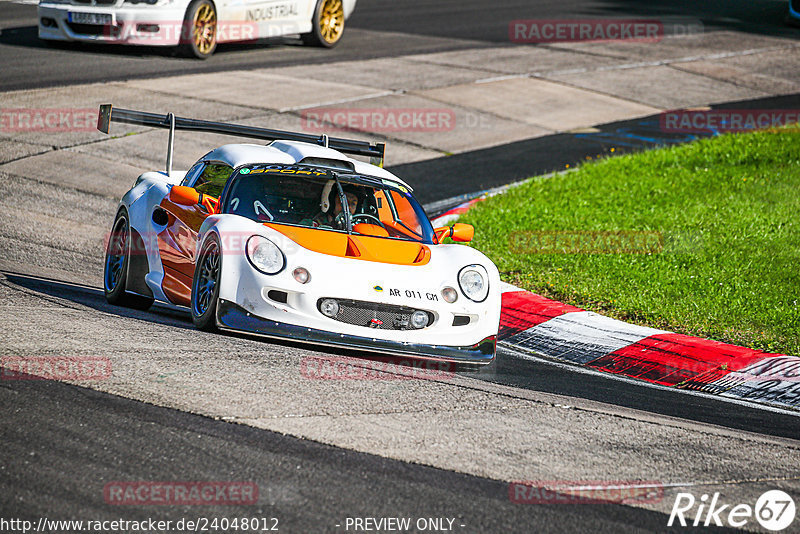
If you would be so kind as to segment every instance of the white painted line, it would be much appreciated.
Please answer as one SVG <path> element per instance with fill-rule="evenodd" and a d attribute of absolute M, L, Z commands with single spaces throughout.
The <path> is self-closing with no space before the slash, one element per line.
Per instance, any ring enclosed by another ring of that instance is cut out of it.
<path fill-rule="evenodd" d="M 538 179 L 540 180 L 552 178 L 552 177 L 578 171 L 577 167 L 568 169 L 561 170 L 548 173 L 486 190 L 459 195 L 442 200 L 425 204 L 423 207 L 426 212 L 435 212 L 440 209 L 445 208 L 451 209 L 471 200 L 483 196 L 490 197 L 504 192 L 509 189 L 523 184 L 532 179 Z"/>
<path fill-rule="evenodd" d="M 522 291 L 522 289 L 515 286 L 502 281 L 501 280 L 500 285 L 501 293 L 512 292 Z"/>
<path fill-rule="evenodd" d="M 462 214 L 448 214 L 450 215 L 442 216 L 438 217 L 431 221 L 432 225 L 436 228 L 448 225 L 459 218 Z"/>
<path fill-rule="evenodd" d="M 504 75 L 493 77 L 486 78 L 477 80 L 472 83 L 476 84 L 482 84 L 508 80 L 514 79 L 527 78 L 530 76 L 527 74 L 510 74 L 508 75 Z"/>
<path fill-rule="evenodd" d="M 547 71 L 538 71 L 528 74 L 532 77 L 536 77 L 546 79 L 549 77 L 555 76 L 619 70 L 627 70 L 646 67 L 667 66 L 678 63 L 683 63 L 721 59 L 751 55 L 774 51 L 778 51 L 792 49 L 800 47 L 800 44 L 791 44 L 789 45 L 775 46 L 731 52 L 723 52 L 704 55 L 690 56 L 678 58 L 639 62 L 616 65 L 609 65 L 597 67 L 586 67 Z"/>

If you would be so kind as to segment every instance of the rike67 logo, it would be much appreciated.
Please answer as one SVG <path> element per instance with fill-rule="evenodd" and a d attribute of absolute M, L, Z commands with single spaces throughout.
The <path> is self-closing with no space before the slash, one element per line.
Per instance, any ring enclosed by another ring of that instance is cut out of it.
<path fill-rule="evenodd" d="M 695 527 L 702 526 L 728 526 L 738 528 L 742 528 L 754 519 L 765 529 L 776 532 L 786 529 L 794 520 L 796 512 L 796 506 L 791 496 L 780 490 L 770 490 L 761 495 L 753 506 L 743 503 L 733 505 L 720 503 L 720 493 L 715 493 L 710 497 L 704 493 L 698 501 L 691 493 L 678 493 L 675 500 L 667 525 L 671 528 L 674 524 L 685 527 L 690 525 Z"/>

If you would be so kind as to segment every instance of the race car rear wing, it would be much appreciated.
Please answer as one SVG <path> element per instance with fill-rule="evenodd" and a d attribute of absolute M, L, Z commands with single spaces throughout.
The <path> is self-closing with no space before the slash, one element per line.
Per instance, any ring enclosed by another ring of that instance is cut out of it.
<path fill-rule="evenodd" d="M 100 105 L 97 128 L 108 135 L 111 122 L 134 124 L 170 129 L 167 153 L 166 174 L 171 174 L 175 130 L 198 131 L 271 141 L 276 140 L 286 140 L 310 143 L 332 148 L 344 153 L 369 157 L 372 164 L 383 167 L 385 152 L 385 144 L 331 137 L 324 134 L 319 136 L 308 134 L 225 123 L 178 117 L 171 113 L 163 115 L 139 111 L 115 108 L 110 104 Z"/>

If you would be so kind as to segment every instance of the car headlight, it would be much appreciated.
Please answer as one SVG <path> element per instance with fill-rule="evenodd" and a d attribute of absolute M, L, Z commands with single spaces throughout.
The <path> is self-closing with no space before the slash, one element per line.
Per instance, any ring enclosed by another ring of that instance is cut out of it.
<path fill-rule="evenodd" d="M 252 265 L 261 272 L 271 275 L 276 274 L 284 268 L 285 264 L 285 259 L 283 254 L 279 247 L 270 240 L 261 236 L 256 235 L 249 238 L 246 247 L 247 256 Z"/>
<path fill-rule="evenodd" d="M 444 300 L 448 303 L 453 303 L 458 299 L 458 295 L 455 289 L 451 287 L 444 287 L 441 292 Z"/>
<path fill-rule="evenodd" d="M 481 302 L 486 299 L 488 292 L 488 275 L 485 269 L 479 265 L 470 265 L 463 268 L 459 273 L 458 280 L 461 290 L 467 298 L 476 302 Z"/>
<path fill-rule="evenodd" d="M 337 301 L 333 299 L 328 298 L 321 301 L 319 305 L 319 308 L 322 313 L 328 317 L 333 318 L 339 313 L 340 307 Z"/>
<path fill-rule="evenodd" d="M 309 282 L 310 278 L 310 274 L 308 270 L 303 267 L 296 267 L 292 273 L 295 280 L 301 284 L 305 284 Z"/>
<path fill-rule="evenodd" d="M 420 329 L 425 327 L 429 325 L 430 318 L 427 312 L 421 310 L 417 310 L 412 313 L 411 318 L 410 317 L 411 326 L 416 329 Z"/>

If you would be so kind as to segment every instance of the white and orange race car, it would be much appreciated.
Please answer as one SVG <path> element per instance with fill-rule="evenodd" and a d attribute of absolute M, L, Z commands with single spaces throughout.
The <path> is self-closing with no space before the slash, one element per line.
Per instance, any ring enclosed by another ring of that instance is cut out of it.
<path fill-rule="evenodd" d="M 105 296 L 110 303 L 147 309 L 154 301 L 189 309 L 196 326 L 386 353 L 473 364 L 489 363 L 494 359 L 500 314 L 500 281 L 497 267 L 476 249 L 443 240 L 471 241 L 474 228 L 464 224 L 434 228 L 406 182 L 382 168 L 384 145 L 364 142 L 116 109 L 101 105 L 98 129 L 108 133 L 111 121 L 170 128 L 167 171 L 143 173 L 121 200 L 107 245 L 104 279 Z M 228 144 L 210 151 L 186 172 L 171 171 L 171 153 L 175 130 L 205 131 L 272 141 L 268 144 Z M 377 165 L 353 159 L 345 154 L 367 156 Z"/>

